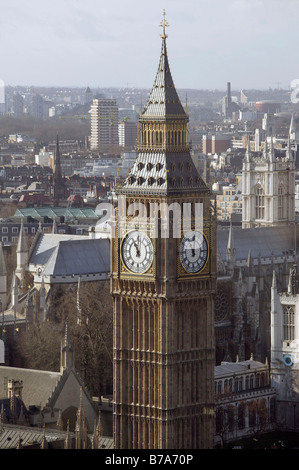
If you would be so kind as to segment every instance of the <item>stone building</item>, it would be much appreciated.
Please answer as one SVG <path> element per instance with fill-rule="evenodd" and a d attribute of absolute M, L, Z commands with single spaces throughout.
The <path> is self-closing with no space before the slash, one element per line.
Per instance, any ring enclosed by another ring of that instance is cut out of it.
<path fill-rule="evenodd" d="M 217 233 L 218 267 L 217 287 L 215 302 L 215 326 L 216 366 L 223 361 L 235 361 L 238 356 L 240 361 L 248 360 L 253 353 L 257 361 L 265 362 L 266 358 L 270 359 L 270 339 L 271 335 L 270 326 L 271 290 L 273 270 L 277 272 L 277 285 L 280 290 L 286 290 L 288 285 L 289 271 L 295 261 L 294 251 L 299 241 L 296 231 L 296 225 L 290 226 L 243 228 L 235 227 L 231 225 L 229 230 L 220 228 Z"/>
<path fill-rule="evenodd" d="M 212 194 L 198 173 L 191 157 L 188 133 L 188 117 L 181 104 L 170 72 L 166 44 L 165 28 L 167 24 L 164 17 L 162 24 L 163 29 L 161 54 L 157 73 L 151 93 L 139 121 L 139 137 L 136 160 L 124 184 L 116 189 L 119 197 L 118 210 L 124 209 L 115 228 L 117 235 L 111 243 L 112 250 L 111 281 L 114 310 L 114 438 L 115 448 L 146 448 L 153 449 L 212 448 L 214 439 L 213 397 L 214 355 L 214 295 L 216 276 L 216 218 L 215 209 L 211 204 Z M 192 211 L 189 215 L 190 233 L 184 233 L 180 227 L 178 237 L 172 233 L 176 223 L 170 218 L 169 235 L 163 237 L 162 230 L 166 228 L 167 220 L 163 215 L 162 204 L 182 209 L 185 203 L 192 203 Z M 128 209 L 132 203 L 146 209 L 132 227 Z M 203 224 L 201 230 L 195 224 L 195 204 L 201 204 L 203 209 Z M 150 209 L 158 206 L 156 216 L 152 217 Z"/>
<path fill-rule="evenodd" d="M 75 428 L 77 408 L 84 405 L 87 430 L 91 433 L 94 427 L 94 421 L 98 419 L 98 408 L 91 398 L 87 389 L 75 369 L 73 348 L 70 340 L 68 324 L 66 324 L 64 337 L 61 344 L 61 350 L 60 371 L 48 371 L 11 367 L 0 365 L 0 381 L 2 393 L 0 397 L 0 408 L 3 403 L 2 416 L 2 421 L 9 424 L 19 424 L 35 426 L 45 425 L 51 428 L 56 427 L 58 420 L 61 420 L 61 429 L 66 430 L 68 421 L 72 432 Z"/>
<path fill-rule="evenodd" d="M 299 426 L 299 341 L 299 306 L 298 281 L 297 264 L 294 263 L 289 272 L 289 280 L 287 288 L 283 288 L 279 285 L 276 271 L 273 271 L 273 279 L 271 289 L 271 382 L 276 391 L 277 397 L 277 422 L 282 429 L 291 430 L 296 430 Z"/>
<path fill-rule="evenodd" d="M 276 390 L 271 386 L 270 375 L 270 370 L 268 362 L 263 363 L 254 360 L 252 354 L 250 359 L 243 361 L 229 362 L 223 362 L 219 365 L 215 367 L 215 446 L 222 445 L 230 441 L 234 441 L 252 436 L 258 433 L 265 433 L 273 431 L 276 427 Z"/>
<path fill-rule="evenodd" d="M 286 149 L 276 149 L 274 145 L 273 135 L 269 138 L 265 137 L 265 142 L 263 152 L 250 152 L 249 138 L 242 169 L 242 227 L 247 228 L 265 226 L 289 225 L 294 224 L 295 212 L 295 181 L 296 159 L 290 133 L 288 140 Z"/>

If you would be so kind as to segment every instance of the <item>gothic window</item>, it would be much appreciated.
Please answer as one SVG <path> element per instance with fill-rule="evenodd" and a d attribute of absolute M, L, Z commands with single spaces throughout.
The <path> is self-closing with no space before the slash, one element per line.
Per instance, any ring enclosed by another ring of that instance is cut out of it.
<path fill-rule="evenodd" d="M 264 192 L 263 188 L 259 186 L 259 187 L 256 188 L 255 193 L 255 199 L 256 215 L 256 219 L 264 219 Z"/>
<path fill-rule="evenodd" d="M 280 186 L 278 190 L 278 219 L 283 219 L 284 217 L 284 190 L 282 186 Z"/>
<path fill-rule="evenodd" d="M 295 326 L 295 311 L 294 306 L 290 306 L 286 305 L 283 308 L 283 340 L 286 341 L 290 341 L 294 340 Z"/>
<path fill-rule="evenodd" d="M 248 390 L 249 388 L 249 377 L 247 374 L 245 381 L 245 389 Z"/>
<path fill-rule="evenodd" d="M 256 376 L 255 387 L 258 388 L 260 387 L 260 374 L 257 374 Z"/>

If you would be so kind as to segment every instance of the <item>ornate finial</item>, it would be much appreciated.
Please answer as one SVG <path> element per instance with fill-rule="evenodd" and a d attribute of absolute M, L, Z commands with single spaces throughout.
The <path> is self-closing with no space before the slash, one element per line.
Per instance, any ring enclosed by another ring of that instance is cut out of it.
<path fill-rule="evenodd" d="M 169 26 L 169 25 L 166 20 L 165 17 L 166 13 L 165 12 L 165 8 L 163 11 L 163 19 L 160 24 L 160 25 L 163 29 L 163 34 L 161 34 L 161 38 L 165 39 L 165 38 L 169 37 L 165 34 L 165 28 Z"/>

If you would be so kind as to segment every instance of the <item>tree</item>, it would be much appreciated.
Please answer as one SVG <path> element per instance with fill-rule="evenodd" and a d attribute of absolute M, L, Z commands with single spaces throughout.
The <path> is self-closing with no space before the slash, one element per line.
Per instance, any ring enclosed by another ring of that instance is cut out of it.
<path fill-rule="evenodd" d="M 74 284 L 68 286 L 60 285 L 51 287 L 51 302 L 47 321 L 43 323 L 32 322 L 27 330 L 20 335 L 18 345 L 19 361 L 23 362 L 23 367 L 47 370 L 59 370 L 60 347 L 65 329 L 66 319 L 69 323 L 70 335 L 75 353 L 75 367 L 91 394 L 98 396 L 112 393 L 113 367 L 112 352 L 113 348 L 112 311 L 112 300 L 108 281 L 82 283 L 78 291 L 78 286 Z"/>

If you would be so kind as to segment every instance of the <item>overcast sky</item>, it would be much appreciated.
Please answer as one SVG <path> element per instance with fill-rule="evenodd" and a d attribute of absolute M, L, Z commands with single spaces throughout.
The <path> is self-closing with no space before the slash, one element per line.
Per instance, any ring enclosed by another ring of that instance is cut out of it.
<path fill-rule="evenodd" d="M 60 86 L 123 87 L 151 88 L 157 70 L 161 45 L 161 23 L 164 7 L 169 25 L 167 44 L 171 72 L 177 88 L 213 89 L 225 89 L 229 80 L 233 89 L 289 87 L 292 80 L 299 78 L 299 0 L 163 0 L 22 0 L 0 0 L 0 79 L 8 85 Z"/>

